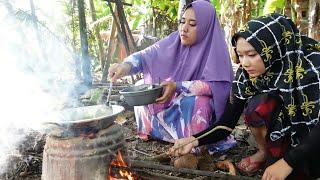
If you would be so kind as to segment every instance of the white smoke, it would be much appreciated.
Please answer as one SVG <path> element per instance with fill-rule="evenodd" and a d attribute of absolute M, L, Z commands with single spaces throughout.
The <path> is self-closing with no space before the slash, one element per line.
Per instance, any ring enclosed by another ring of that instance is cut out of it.
<path fill-rule="evenodd" d="M 17 134 L 17 132 L 26 132 L 30 129 L 39 129 L 44 121 L 55 117 L 54 111 L 62 107 L 65 102 L 76 101 L 70 97 L 74 85 L 78 83 L 75 77 L 75 62 L 72 54 L 65 44 L 68 34 L 65 22 L 66 17 L 63 13 L 63 6 L 60 1 L 48 0 L 34 0 L 35 10 L 37 17 L 37 27 L 33 22 L 28 15 L 31 15 L 30 0 L 7 0 L 10 4 L 12 9 L 8 8 L 4 3 L 0 1 L 0 81 L 1 85 L 0 90 L 0 114 L 1 118 L 0 133 L 0 167 L 5 165 L 8 154 L 13 151 L 20 141 L 24 138 L 24 134 Z M 58 33 L 59 37 L 53 35 Z M 22 128 L 24 131 L 17 131 Z"/>

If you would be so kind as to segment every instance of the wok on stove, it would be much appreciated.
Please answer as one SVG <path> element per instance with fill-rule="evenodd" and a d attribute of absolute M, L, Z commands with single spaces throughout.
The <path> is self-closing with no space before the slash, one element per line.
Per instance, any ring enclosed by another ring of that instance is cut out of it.
<path fill-rule="evenodd" d="M 107 128 L 113 124 L 117 116 L 124 111 L 124 107 L 117 105 L 108 106 L 104 105 L 96 105 L 94 106 L 86 106 L 82 107 L 65 109 L 61 111 L 57 112 L 57 117 L 53 118 L 59 120 L 54 120 L 48 121 L 44 123 L 46 131 L 50 136 L 64 137 L 77 136 L 81 135 L 85 136 L 94 133 L 98 132 L 99 130 Z"/>

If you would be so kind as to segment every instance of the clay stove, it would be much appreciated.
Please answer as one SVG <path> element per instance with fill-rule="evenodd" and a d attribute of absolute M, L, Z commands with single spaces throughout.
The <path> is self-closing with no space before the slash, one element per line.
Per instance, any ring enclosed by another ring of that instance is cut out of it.
<path fill-rule="evenodd" d="M 119 149 L 122 154 L 126 154 L 124 146 L 125 142 L 120 125 L 113 123 L 119 113 L 123 112 L 123 107 L 119 106 L 112 106 L 112 108 L 102 105 L 87 108 L 80 110 L 78 108 L 76 113 L 72 112 L 71 114 L 78 116 L 79 112 L 86 111 L 93 112 L 93 109 L 98 109 L 98 116 L 96 112 L 93 118 L 55 123 L 50 123 L 53 127 L 47 138 L 43 153 L 42 180 L 106 180 L 109 176 L 109 169 L 111 161 L 115 156 Z"/>

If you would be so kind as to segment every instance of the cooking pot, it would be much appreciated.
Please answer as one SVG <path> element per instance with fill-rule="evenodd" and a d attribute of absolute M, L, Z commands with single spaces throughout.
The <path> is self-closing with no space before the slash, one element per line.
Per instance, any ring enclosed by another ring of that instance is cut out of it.
<path fill-rule="evenodd" d="M 92 106 L 87 106 L 74 108 L 70 108 L 62 110 L 56 113 L 57 116 L 54 119 L 56 120 L 51 120 L 44 122 L 46 133 L 51 136 L 64 137 L 68 137 L 73 136 L 73 137 L 82 135 L 84 136 L 88 136 L 93 133 L 97 133 L 100 129 L 105 129 L 112 125 L 116 119 L 118 115 L 124 111 L 124 107 L 117 105 L 108 106 L 104 105 L 96 105 Z"/>

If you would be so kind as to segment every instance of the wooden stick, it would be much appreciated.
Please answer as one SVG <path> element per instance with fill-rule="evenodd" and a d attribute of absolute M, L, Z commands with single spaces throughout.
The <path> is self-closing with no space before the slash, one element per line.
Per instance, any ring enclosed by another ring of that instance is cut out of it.
<path fill-rule="evenodd" d="M 145 178 L 153 180 L 154 179 L 157 177 L 162 179 L 165 180 L 189 180 L 189 179 L 173 176 L 171 176 L 169 175 L 156 173 L 141 169 L 134 168 L 134 170 L 138 175 L 139 177 L 143 176 L 142 177 L 146 175 L 147 173 L 147 177 L 145 177 Z M 149 176 L 151 177 L 148 177 Z"/>
<path fill-rule="evenodd" d="M 145 161 L 131 160 L 130 163 L 130 167 L 134 168 L 144 168 L 162 170 L 174 172 L 190 174 L 202 176 L 216 177 L 217 179 L 222 178 L 222 179 L 239 180 L 253 180 L 253 178 L 240 176 L 232 176 L 228 174 L 221 174 L 215 173 L 208 171 L 197 170 L 184 168 L 176 168 L 172 166 L 165 165 L 159 164 L 153 163 L 155 162 Z"/>
<path fill-rule="evenodd" d="M 159 164 L 152 162 L 148 161 L 132 160 L 130 161 L 132 169 L 133 168 L 147 168 L 151 169 L 164 170 L 174 172 L 184 173 L 198 175 L 207 176 L 211 176 L 213 172 L 205 171 L 196 170 L 184 168 L 176 168 L 172 166 Z"/>
<path fill-rule="evenodd" d="M 219 129 L 223 129 L 231 132 L 234 130 L 230 128 L 225 126 L 216 126 L 216 127 L 207 132 L 191 141 L 187 143 L 181 145 L 176 148 L 174 148 L 174 151 L 177 150 L 182 147 L 192 143 L 193 142 L 202 138 Z M 147 157 L 148 160 L 152 160 L 162 158 L 166 156 L 168 156 L 168 152 L 163 152 L 165 153 L 162 153 L 158 155 L 151 157 Z"/>
<path fill-rule="evenodd" d="M 154 172 L 150 172 L 150 170 L 143 169 L 139 168 L 127 167 L 111 166 L 111 174 L 119 172 L 121 170 L 125 170 L 125 171 L 133 173 L 133 176 L 139 176 L 139 178 L 143 178 L 143 176 L 147 174 L 147 179 L 152 179 L 152 180 L 156 177 L 160 177 L 161 179 L 172 180 L 186 180 L 188 179 L 172 176 L 171 176 L 163 174 L 159 174 Z"/>
<path fill-rule="evenodd" d="M 149 154 L 134 148 L 132 148 L 133 150 L 139 153 L 150 157 L 151 156 L 153 156 Z"/>

